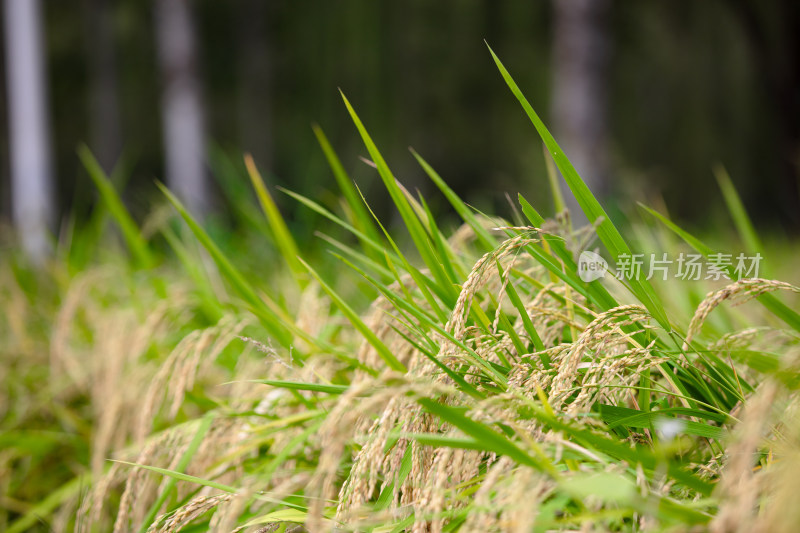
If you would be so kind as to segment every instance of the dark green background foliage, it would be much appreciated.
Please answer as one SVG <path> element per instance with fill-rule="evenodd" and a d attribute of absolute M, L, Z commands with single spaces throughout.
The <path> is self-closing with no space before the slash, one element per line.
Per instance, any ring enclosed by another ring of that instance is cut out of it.
<path fill-rule="evenodd" d="M 484 38 L 499 53 L 548 123 L 552 68 L 553 15 L 551 1 L 426 1 L 380 2 L 369 0 L 317 1 L 204 0 L 191 2 L 199 31 L 200 61 L 211 140 L 232 154 L 250 150 L 275 183 L 315 195 L 332 181 L 309 124 L 320 123 L 369 197 L 375 183 L 373 171 L 356 159 L 361 154 L 335 89 L 341 87 L 361 112 L 400 179 L 412 187 L 430 188 L 404 147 L 412 144 L 467 200 L 486 210 L 507 210 L 504 191 L 545 198 L 546 182 L 540 146 L 487 59 Z M 798 93 L 798 17 L 792 1 L 758 2 L 715 1 L 612 1 L 608 31 L 612 46 L 608 75 L 608 109 L 612 170 L 611 191 L 643 196 L 662 194 L 677 218 L 703 225 L 723 208 L 709 167 L 715 162 L 724 163 L 757 221 L 797 229 L 797 174 L 790 157 L 797 153 Z M 48 61 L 61 208 L 85 212 L 94 195 L 74 152 L 78 143 L 85 140 L 102 161 L 103 149 L 93 128 L 90 55 L 98 43 L 91 16 L 104 4 L 108 7 L 120 112 L 123 152 L 132 169 L 125 193 L 135 213 L 146 213 L 154 192 L 153 178 L 163 178 L 158 79 L 151 3 L 131 0 L 108 3 L 99 0 L 75 2 L 45 1 Z M 2 212 L 9 212 L 7 153 L 2 153 Z"/>

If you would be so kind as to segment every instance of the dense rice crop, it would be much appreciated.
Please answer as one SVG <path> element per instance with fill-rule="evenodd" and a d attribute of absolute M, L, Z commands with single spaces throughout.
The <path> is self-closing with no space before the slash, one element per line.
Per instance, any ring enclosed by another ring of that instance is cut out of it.
<path fill-rule="evenodd" d="M 651 209 L 623 235 L 587 188 L 496 56 L 495 60 L 591 225 L 574 230 L 565 212 L 547 220 L 522 196 L 510 221 L 487 216 L 464 204 L 418 153 L 414 157 L 461 218 L 462 226 L 449 232 L 440 227 L 424 199 L 409 192 L 395 178 L 349 101 L 344 102 L 403 223 L 403 232 L 388 231 L 360 196 L 321 130 L 315 129 L 344 199 L 333 209 L 290 191 L 286 193 L 331 223 L 322 241 L 329 254 L 301 253 L 251 158 L 244 164 L 266 219 L 254 223 L 273 253 L 267 266 L 243 265 L 164 189 L 184 225 L 170 223 L 160 213 L 138 228 L 87 150 L 81 155 L 104 200 L 89 229 L 63 239 L 59 257 L 46 273 L 35 273 L 7 260 L 0 273 L 4 320 L 0 321 L 2 451 L 0 455 L 2 523 L 6 530 L 151 531 L 618 531 L 796 531 L 800 512 L 794 503 L 800 472 L 800 428 L 797 408 L 800 317 L 786 301 L 797 302 L 798 286 L 765 277 L 741 277 L 734 262 L 718 266 L 719 253 Z M 698 254 L 723 274 L 698 281 L 607 275 L 585 282 L 578 257 L 585 250 L 596 250 L 610 262 L 639 253 Z M 719 176 L 746 253 L 767 255 L 728 180 Z M 127 260 L 102 254 L 99 237 L 107 216 L 113 218 L 126 244 Z M 177 261 L 161 264 L 156 237 L 165 239 Z"/>

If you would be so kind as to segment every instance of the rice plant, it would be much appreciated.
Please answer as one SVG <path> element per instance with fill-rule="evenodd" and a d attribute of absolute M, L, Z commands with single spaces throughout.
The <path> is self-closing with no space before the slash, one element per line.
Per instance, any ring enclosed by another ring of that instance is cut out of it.
<path fill-rule="evenodd" d="M 455 232 L 443 229 L 423 197 L 411 193 L 396 179 L 347 97 L 343 101 L 403 224 L 398 232 L 366 204 L 320 127 L 314 129 L 342 194 L 342 204 L 334 209 L 294 192 L 282 191 L 330 223 L 318 246 L 327 254 L 300 252 L 253 160 L 245 156 L 245 169 L 265 219 L 254 224 L 283 263 L 260 272 L 244 271 L 166 188 L 164 193 L 184 224 L 154 222 L 179 265 L 160 265 L 152 234 L 135 224 L 87 150 L 80 153 L 124 239 L 129 261 L 107 260 L 89 268 L 70 268 L 74 243 L 65 244 L 64 259 L 37 295 L 23 270 L 1 272 L 5 294 L 3 426 L 4 524 L 9 532 L 33 528 L 86 531 L 634 531 L 796 531 L 800 516 L 793 499 L 800 474 L 800 428 L 797 403 L 800 320 L 796 310 L 798 286 L 764 277 L 737 278 L 734 264 L 723 266 L 717 279 L 685 282 L 640 275 L 618 278 L 611 272 L 587 281 L 580 271 L 581 253 L 593 249 L 608 261 L 654 250 L 677 254 L 693 250 L 710 261 L 720 253 L 648 207 L 633 228 L 618 228 L 589 190 L 494 52 L 499 71 L 538 133 L 559 172 L 591 224 L 573 230 L 566 212 L 548 220 L 521 195 L 515 219 L 507 220 L 477 212 L 461 200 L 418 152 L 411 154 L 462 220 Z M 766 254 L 729 180 L 719 171 L 720 185 L 747 252 Z M 59 481 L 43 490 L 25 486 L 28 478 L 45 485 L 48 474 Z"/>

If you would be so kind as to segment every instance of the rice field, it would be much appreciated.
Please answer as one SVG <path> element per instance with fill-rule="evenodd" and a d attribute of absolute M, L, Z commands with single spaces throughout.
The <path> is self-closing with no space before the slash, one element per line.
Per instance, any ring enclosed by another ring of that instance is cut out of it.
<path fill-rule="evenodd" d="M 164 188 L 168 206 L 138 225 L 87 149 L 80 154 L 103 199 L 87 228 L 62 235 L 55 260 L 42 272 L 30 269 L 14 256 L 0 263 L 0 373 L 0 529 L 7 531 L 153 532 L 200 531 L 294 532 L 303 531 L 439 532 L 534 531 L 797 531 L 800 526 L 800 424 L 798 399 L 800 351 L 799 287 L 778 277 L 791 271 L 791 244 L 762 243 L 723 170 L 717 176 L 739 238 L 711 245 L 679 227 L 661 210 L 631 207 L 631 223 L 618 228 L 588 189 L 497 57 L 492 57 L 553 160 L 552 181 L 564 178 L 590 225 L 574 228 L 557 186 L 551 192 L 558 216 L 547 218 L 522 196 L 506 219 L 481 213 L 466 205 L 416 151 L 412 155 L 461 219 L 457 228 L 443 228 L 423 198 L 408 191 L 396 179 L 349 100 L 343 101 L 403 225 L 395 228 L 366 204 L 321 129 L 314 128 L 342 199 L 332 206 L 290 191 L 282 191 L 327 222 L 314 248 L 298 245 L 251 157 L 242 165 L 253 192 L 249 209 L 262 208 L 248 241 L 229 243 L 213 236 Z M 697 257 L 706 274 L 696 280 L 654 275 L 652 261 L 625 275 L 620 265 L 636 256 Z M 766 258 L 757 275 L 743 276 L 735 254 Z M 614 266 L 587 279 L 583 251 Z M 120 247 L 107 245 L 110 227 Z"/>

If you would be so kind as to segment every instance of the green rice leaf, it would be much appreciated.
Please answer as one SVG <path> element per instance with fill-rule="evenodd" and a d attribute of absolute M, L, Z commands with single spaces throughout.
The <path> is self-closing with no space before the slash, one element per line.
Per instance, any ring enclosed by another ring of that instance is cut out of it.
<path fill-rule="evenodd" d="M 743 203 L 727 172 L 723 166 L 719 165 L 714 165 L 714 174 L 717 180 L 729 211 L 739 234 L 743 241 L 748 252 L 753 253 L 761 253 L 763 256 L 763 246 L 748 215 Z"/>
<path fill-rule="evenodd" d="M 244 160 L 249 176 L 267 220 L 276 244 L 299 286 L 304 288 L 305 284 L 304 278 L 305 272 L 297 258 L 299 254 L 297 246 L 287 227 L 283 218 L 274 201 L 269 193 L 251 155 L 246 153 Z"/>
<path fill-rule="evenodd" d="M 378 240 L 372 239 L 369 235 L 340 218 L 318 203 L 294 192 L 278 186 L 278 190 L 294 199 L 310 209 L 338 225 L 357 237 L 364 246 L 380 253 L 377 257 L 382 257 L 385 252 L 385 246 Z"/>
<path fill-rule="evenodd" d="M 503 279 L 505 283 L 505 289 L 509 299 L 518 312 L 524 328 L 534 346 L 537 352 L 544 352 L 544 345 L 536 330 L 528 313 L 514 285 L 513 280 L 507 279 Z M 546 355 L 542 353 L 542 360 L 543 364 L 546 369 L 550 369 L 550 358 Z M 498 261 L 497 268 L 502 279 L 504 277 L 504 271 Z"/>
<path fill-rule="evenodd" d="M 344 393 L 349 387 L 345 385 L 324 384 L 316 383 L 307 383 L 290 381 L 274 380 L 249 380 L 250 382 L 263 384 L 286 389 L 319 392 L 338 395 Z"/>
<path fill-rule="evenodd" d="M 575 427 L 547 412 L 534 404 L 529 404 L 532 413 L 535 418 L 557 431 L 562 431 L 570 436 L 575 442 L 620 461 L 626 461 L 630 466 L 639 463 L 646 469 L 652 471 L 662 464 L 652 451 L 642 446 L 631 447 L 629 443 L 598 434 L 591 430 Z M 710 495 L 714 485 L 686 470 L 676 461 L 669 461 L 666 465 L 668 475 L 682 484 L 706 496 Z"/>
<path fill-rule="evenodd" d="M 559 181 L 558 176 L 553 160 L 549 155 L 547 146 L 544 143 L 542 146 L 546 168 L 548 181 L 553 198 L 554 210 L 556 214 L 562 213 L 567 210 L 566 202 L 564 200 Z"/>
<path fill-rule="evenodd" d="M 456 437 L 439 434 L 427 433 L 403 433 L 403 438 L 416 441 L 424 445 L 435 447 L 446 447 L 458 449 L 464 449 L 480 451 L 484 451 L 487 449 L 485 445 L 473 438 Z"/>
<path fill-rule="evenodd" d="M 378 232 L 375 227 L 371 217 L 365 208 L 359 194 L 344 168 L 339 158 L 321 128 L 316 124 L 312 126 L 315 135 L 333 173 L 338 185 L 344 196 L 346 201 L 354 215 L 354 224 L 359 230 L 363 232 L 372 240 L 376 242 L 380 242 L 380 237 Z M 369 251 L 370 247 L 365 248 Z"/>
<path fill-rule="evenodd" d="M 563 480 L 558 486 L 578 500 L 583 500 L 589 497 L 597 498 L 601 501 L 622 504 L 629 502 L 637 496 L 637 487 L 630 479 L 617 474 L 602 472 L 587 474 L 579 474 Z"/>
<path fill-rule="evenodd" d="M 375 510 L 382 510 L 387 508 L 391 502 L 393 491 L 395 484 L 400 484 L 404 483 L 410 473 L 413 463 L 412 447 L 408 445 L 403 456 L 399 470 L 396 476 L 383 490 L 376 501 L 375 506 Z"/>
<path fill-rule="evenodd" d="M 489 251 L 495 249 L 498 244 L 497 240 L 484 226 L 478 219 L 473 212 L 445 182 L 433 168 L 414 150 L 410 149 L 412 154 L 429 177 L 444 195 L 462 219 L 471 227 L 482 246 L 484 251 Z"/>
<path fill-rule="evenodd" d="M 678 419 L 671 415 L 675 413 L 692 413 L 688 416 L 697 416 L 719 420 L 719 415 L 696 409 L 690 409 L 651 411 L 646 411 L 608 405 L 600 405 L 601 416 L 611 429 L 621 426 L 633 428 L 650 429 L 658 420 L 679 420 L 683 425 L 682 433 L 720 440 L 728 433 L 722 428 L 689 420 Z"/>
<path fill-rule="evenodd" d="M 522 93 L 516 83 L 490 47 L 488 48 L 498 68 L 509 87 L 522 106 L 535 127 L 580 206 L 590 223 L 596 224 L 596 233 L 613 258 L 631 254 L 631 250 L 600 204 L 580 177 L 568 159 Z M 631 291 L 666 331 L 671 331 L 671 326 L 659 298 L 647 280 L 631 279 L 628 286 Z"/>
<path fill-rule="evenodd" d="M 283 509 L 271 512 L 265 515 L 249 521 L 241 527 L 244 528 L 249 528 L 260 525 L 279 523 L 285 522 L 302 524 L 307 520 L 308 516 L 307 512 L 296 509 Z"/>
<path fill-rule="evenodd" d="M 162 184 L 158 183 L 158 186 L 179 213 L 203 247 L 207 250 L 219 268 L 221 272 L 241 298 L 247 302 L 254 313 L 261 321 L 265 328 L 284 346 L 289 346 L 291 342 L 291 336 L 286 330 L 278 316 L 271 310 L 257 294 L 255 290 L 245 278 L 224 255 L 205 231 L 187 211 L 180 201 Z"/>
<path fill-rule="evenodd" d="M 383 296 L 397 308 L 413 316 L 422 324 L 432 329 L 464 351 L 470 361 L 485 372 L 487 377 L 493 379 L 496 384 L 502 387 L 506 387 L 507 381 L 504 375 L 482 358 L 477 352 L 455 336 L 413 303 L 404 299 L 364 271 L 349 263 L 352 267 L 379 290 Z"/>
<path fill-rule="evenodd" d="M 436 255 L 425 231 L 411 204 L 403 192 L 355 111 L 342 92 L 343 100 L 366 146 L 382 180 L 401 216 L 421 257 L 446 297 L 445 301 L 448 306 L 452 307 L 457 297 L 454 287 L 455 280 L 449 279 L 439 259 Z"/>
<path fill-rule="evenodd" d="M 182 472 L 186 469 L 202 443 L 214 419 L 212 416 L 205 416 L 201 420 L 196 432 L 192 440 L 176 466 L 174 471 Z M 157 498 L 146 514 L 139 532 L 144 533 L 152 523 L 160 509 L 170 495 L 177 482 L 177 478 L 171 477 L 161 490 Z"/>
<path fill-rule="evenodd" d="M 533 467 L 545 472 L 553 472 L 552 465 L 545 464 L 526 453 L 501 433 L 480 422 L 473 420 L 465 415 L 459 410 L 447 406 L 428 398 L 421 398 L 417 401 L 429 412 L 474 438 L 476 443 L 485 450 L 507 456 L 521 464 Z"/>
<path fill-rule="evenodd" d="M 548 234 L 542 234 L 543 239 L 555 255 L 550 254 L 540 246 L 530 245 L 527 249 L 539 262 L 553 274 L 560 278 L 596 305 L 602 310 L 608 310 L 620 305 L 610 294 L 603 284 L 596 280 L 588 284 L 582 281 L 577 273 L 577 265 L 562 239 Z M 522 195 L 518 195 L 518 200 L 521 206 L 523 213 L 535 227 L 541 227 L 545 220 Z"/>
<path fill-rule="evenodd" d="M 800 332 L 800 314 L 788 307 L 776 297 L 772 294 L 762 294 L 756 299 L 776 316 L 782 320 L 796 331 Z M 678 226 L 662 214 L 642 204 L 638 204 L 642 208 L 664 224 L 664 225 L 675 233 L 694 249 L 706 257 L 715 253 L 715 251 L 693 236 Z M 733 265 L 727 267 L 727 273 L 731 279 L 736 279 L 736 275 Z"/>
<path fill-rule="evenodd" d="M 110 460 L 114 462 L 127 465 L 151 471 L 174 479 L 178 481 L 183 481 L 203 486 L 214 488 L 231 494 L 235 494 L 239 492 L 237 488 L 201 478 L 176 471 L 153 466 L 119 460 Z"/>
<path fill-rule="evenodd" d="M 357 313 L 325 282 L 313 268 L 300 258 L 300 261 L 342 312 L 351 323 L 361 334 L 376 350 L 381 358 L 391 369 L 402 372 L 406 372 L 406 368 L 395 356 L 389 349 L 361 319 Z"/>
<path fill-rule="evenodd" d="M 78 155 L 100 194 L 101 199 L 121 230 L 123 237 L 136 265 L 140 268 L 148 268 L 153 266 L 154 262 L 148 246 L 139 229 L 120 198 L 114 187 L 87 146 L 82 144 L 78 149 Z"/>

